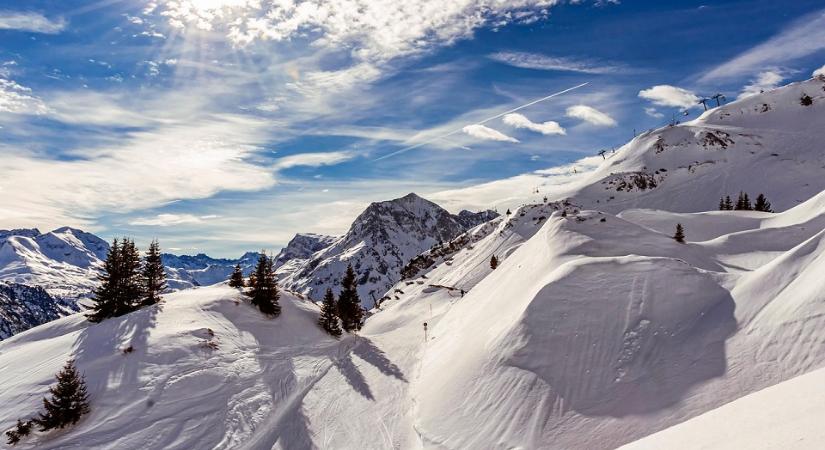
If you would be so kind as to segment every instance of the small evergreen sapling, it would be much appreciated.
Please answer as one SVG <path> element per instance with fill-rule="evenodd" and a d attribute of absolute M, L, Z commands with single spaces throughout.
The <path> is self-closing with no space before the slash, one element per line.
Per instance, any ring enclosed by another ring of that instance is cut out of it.
<path fill-rule="evenodd" d="M 336 311 L 337 307 L 334 295 L 332 289 L 327 288 L 323 301 L 319 318 L 319 325 L 331 335 L 337 338 L 341 336 L 342 332 L 341 328 L 339 324 L 339 319 Z"/>
<path fill-rule="evenodd" d="M 498 260 L 496 256 L 494 255 L 492 255 L 490 261 L 490 265 L 491 269 L 495 270 L 497 268 L 498 264 Z"/>
<path fill-rule="evenodd" d="M 32 425 L 32 421 L 29 420 L 25 421 L 18 419 L 15 428 L 7 431 L 6 430 L 7 442 L 10 445 L 15 445 L 23 438 L 28 436 L 31 432 Z"/>
<path fill-rule="evenodd" d="M 674 233 L 673 239 L 680 243 L 685 243 L 685 237 L 684 230 L 683 226 L 679 223 L 677 223 L 676 228 L 675 235 Z"/>
<path fill-rule="evenodd" d="M 71 424 L 76 424 L 80 418 L 90 410 L 86 386 L 84 378 L 78 373 L 73 360 L 69 360 L 63 368 L 56 376 L 57 384 L 49 389 L 52 398 L 43 398 L 44 411 L 33 422 L 40 427 L 40 431 L 46 431 L 57 428 L 63 428 Z"/>
<path fill-rule="evenodd" d="M 242 270 L 240 264 L 236 264 L 231 275 L 228 283 L 230 287 L 240 288 L 244 287 L 244 280 Z"/>

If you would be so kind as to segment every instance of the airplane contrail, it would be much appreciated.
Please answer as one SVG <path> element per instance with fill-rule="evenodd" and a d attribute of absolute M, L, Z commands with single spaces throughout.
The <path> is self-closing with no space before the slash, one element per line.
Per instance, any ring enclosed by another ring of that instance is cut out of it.
<path fill-rule="evenodd" d="M 541 102 L 577 89 L 590 83 L 586 82 L 563 90 L 530 102 L 512 109 L 488 118 L 472 124 L 469 124 L 445 134 L 438 136 L 414 145 L 406 147 L 373 160 L 373 162 L 382 160 L 420 147 L 461 132 L 466 126 L 475 125 L 480 125 L 493 120 L 528 107 Z"/>

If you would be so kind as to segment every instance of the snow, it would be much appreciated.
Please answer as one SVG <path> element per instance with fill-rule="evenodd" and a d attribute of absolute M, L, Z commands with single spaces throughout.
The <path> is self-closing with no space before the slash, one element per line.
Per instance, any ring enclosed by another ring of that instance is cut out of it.
<path fill-rule="evenodd" d="M 825 429 L 822 425 L 822 419 L 825 415 L 825 390 L 821 389 L 825 381 L 825 369 L 819 369 L 746 396 L 687 421 L 622 447 L 621 450 L 695 449 L 712 450 L 734 449 L 768 450 L 781 448 L 803 450 L 820 449 L 825 441 Z"/>
<path fill-rule="evenodd" d="M 208 288 L 192 289 L 167 295 L 161 305 L 92 325 L 80 314 L 69 316 L 13 337 L 0 344 L 1 404 L 18 406 L 0 409 L 0 423 L 4 427 L 19 417 L 35 413 L 53 375 L 68 358 L 74 357 L 88 384 L 93 411 L 71 430 L 43 435 L 22 444 L 18 448 L 224 448 L 257 442 L 249 448 L 269 448 L 279 437 L 286 448 L 301 447 L 300 418 L 295 412 L 300 396 L 332 366 L 332 360 L 351 340 L 335 341 L 316 326 L 317 306 L 286 293 L 281 300 L 283 315 L 270 320 L 242 300 L 238 291 L 221 284 Z M 210 340 L 218 345 L 214 351 L 203 344 Z M 131 345 L 132 353 L 122 352 Z"/>

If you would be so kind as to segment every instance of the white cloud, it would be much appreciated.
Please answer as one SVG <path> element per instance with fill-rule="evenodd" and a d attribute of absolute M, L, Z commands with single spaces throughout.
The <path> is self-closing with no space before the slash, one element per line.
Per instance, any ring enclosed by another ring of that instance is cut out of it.
<path fill-rule="evenodd" d="M 555 57 L 539 54 L 523 52 L 500 52 L 489 55 L 489 58 L 502 63 L 516 67 L 540 70 L 557 71 L 565 71 L 594 74 L 606 74 L 611 73 L 626 72 L 627 68 L 621 65 L 594 60 L 579 58 Z"/>
<path fill-rule="evenodd" d="M 472 124 L 474 125 L 469 125 L 462 128 L 462 132 L 466 134 L 479 139 L 505 142 L 518 143 L 519 141 L 496 130 L 479 124 Z"/>
<path fill-rule="evenodd" d="M 508 125 L 521 129 L 525 129 L 546 135 L 566 135 L 566 130 L 554 121 L 548 121 L 541 123 L 537 123 L 533 122 L 524 115 L 516 113 L 511 113 L 503 116 L 503 122 Z"/>
<path fill-rule="evenodd" d="M 812 75 L 813 77 L 820 76 L 825 76 L 825 65 L 823 65 L 823 66 L 813 72 Z"/>
<path fill-rule="evenodd" d="M 2 147 L 0 190 L 4 198 L 0 213 L 3 226 L 30 226 L 34 224 L 44 227 L 66 225 L 84 226 L 93 218 L 105 213 L 123 213 L 161 206 L 178 200 L 208 198 L 221 191 L 254 191 L 272 187 L 276 182 L 273 168 L 256 162 L 263 145 L 268 142 L 269 123 L 252 117 L 226 114 L 201 114 L 188 109 L 192 122 L 177 122 L 167 118 L 158 110 L 145 110 L 146 114 L 156 116 L 160 123 L 147 123 L 140 131 L 118 132 L 98 144 L 63 150 L 63 157 L 55 159 L 22 148 Z M 181 113 L 183 109 L 172 108 L 171 114 Z M 162 103 L 168 106 L 174 103 L 168 100 Z M 131 123 L 131 115 L 122 123 Z M 60 121 L 62 116 L 53 116 Z"/>
<path fill-rule="evenodd" d="M 65 20 L 61 18 L 55 21 L 50 20 L 41 14 L 29 12 L 22 12 L 0 11 L 0 29 L 14 30 L 50 34 L 56 34 L 60 32 L 65 28 L 66 24 Z"/>
<path fill-rule="evenodd" d="M 177 225 L 202 223 L 203 221 L 217 218 L 220 216 L 214 215 L 206 215 L 198 216 L 190 214 L 159 214 L 153 217 L 146 217 L 138 218 L 129 222 L 130 225 L 139 226 L 154 226 L 165 227 Z"/>
<path fill-rule="evenodd" d="M 694 93 L 685 89 L 669 85 L 658 85 L 647 89 L 641 90 L 638 94 L 639 97 L 650 101 L 659 106 L 686 108 L 696 107 L 700 98 Z"/>
<path fill-rule="evenodd" d="M 660 119 L 664 117 L 664 114 L 658 111 L 657 110 L 656 108 L 652 107 L 645 107 L 644 110 L 647 115 L 654 118 Z"/>
<path fill-rule="evenodd" d="M 816 53 L 825 49 L 825 10 L 821 10 L 802 18 L 769 40 L 746 51 L 729 61 L 715 68 L 701 78 L 701 82 L 706 82 L 756 73 L 771 67 L 781 66 L 797 59 Z"/>
<path fill-rule="evenodd" d="M 276 169 L 285 169 L 300 166 L 319 167 L 317 166 L 333 165 L 353 159 L 356 155 L 352 152 L 344 151 L 335 151 L 333 152 L 307 153 L 295 154 L 278 159 L 274 165 Z"/>
<path fill-rule="evenodd" d="M 447 45 L 471 35 L 476 28 L 486 25 L 502 26 L 511 22 L 529 22 L 549 15 L 549 8 L 560 3 L 556 0 L 511 0 L 506 2 L 489 0 L 414 0 L 403 2 L 391 0 L 374 1 L 356 0 L 316 0 L 294 1 L 260 0 L 164 0 L 158 11 L 175 27 L 222 31 L 236 44 L 243 45 L 259 40 L 286 41 L 293 39 L 310 37 L 314 46 L 332 48 L 351 48 L 356 59 L 363 61 L 387 61 L 396 57 L 421 53 L 436 45 Z"/>
<path fill-rule="evenodd" d="M 612 127 L 617 125 L 617 122 L 607 114 L 600 111 L 592 107 L 584 105 L 575 105 L 567 108 L 566 113 L 567 117 L 577 118 L 597 126 L 607 126 Z"/>
<path fill-rule="evenodd" d="M 766 71 L 761 73 L 747 85 L 743 89 L 738 98 L 743 98 L 758 94 L 764 91 L 773 89 L 779 86 L 785 77 L 777 71 Z"/>
<path fill-rule="evenodd" d="M 23 86 L 12 80 L 0 77 L 0 112 L 38 115 L 47 113 L 48 109 L 41 99 L 33 95 L 31 89 Z"/>

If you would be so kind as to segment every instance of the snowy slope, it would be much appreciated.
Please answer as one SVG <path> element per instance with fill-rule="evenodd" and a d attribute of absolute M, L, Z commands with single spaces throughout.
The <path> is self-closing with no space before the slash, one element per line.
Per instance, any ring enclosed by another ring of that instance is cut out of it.
<path fill-rule="evenodd" d="M 283 278 L 283 284 L 287 287 L 316 299 L 320 299 L 328 286 L 337 292 L 337 286 L 349 263 L 358 274 L 358 290 L 363 304 L 370 306 L 382 297 L 389 287 L 401 278 L 400 271 L 412 258 L 436 244 L 451 240 L 468 229 L 495 217 L 493 212 L 451 214 L 437 205 L 414 194 L 409 194 L 401 198 L 372 204 L 357 217 L 347 233 L 334 241 L 331 245 L 318 252 Z"/>
<path fill-rule="evenodd" d="M 735 450 L 742 449 L 761 450 L 784 449 L 809 450 L 821 449 L 825 438 L 825 427 L 821 426 L 825 412 L 825 369 L 819 369 L 746 396 L 680 424 L 622 447 L 623 450 L 694 449 L 724 449 Z"/>
<path fill-rule="evenodd" d="M 335 362 L 338 354 L 353 343 L 348 339 L 336 342 L 316 326 L 317 306 L 285 293 L 281 300 L 283 315 L 269 320 L 241 298 L 237 290 L 220 285 L 168 294 L 161 305 L 92 325 L 79 313 L 25 332 L 0 343 L 0 404 L 16 406 L 0 408 L 0 426 L 4 429 L 19 417 L 35 412 L 55 372 L 72 355 L 87 381 L 93 411 L 74 428 L 26 440 L 15 448 L 57 449 L 61 448 L 156 449 L 270 448 L 277 440 L 281 448 L 305 448 L 310 437 L 300 413 L 300 399 Z M 205 344 L 210 341 L 218 345 L 214 350 Z M 132 353 L 122 352 L 132 346 Z"/>
<path fill-rule="evenodd" d="M 563 218 L 556 212 L 537 234 L 516 249 L 498 268 L 481 281 L 438 322 L 421 364 L 421 375 L 413 387 L 418 405 L 417 429 L 425 442 L 448 448 L 492 447 L 497 448 L 611 448 L 721 405 L 737 397 L 824 365 L 825 281 L 815 275 L 825 270 L 824 193 L 793 210 L 762 220 L 762 227 L 702 242 L 679 245 L 667 235 L 608 214 L 586 211 Z M 736 239 L 739 255 L 758 254 L 763 266 L 753 270 L 731 267 L 719 256 L 717 242 L 742 233 L 754 233 L 749 239 Z M 695 229 L 710 229 L 750 221 L 752 212 L 698 214 L 690 218 Z M 428 274 L 427 284 L 441 284 L 436 269 Z M 762 249 L 768 245 L 778 252 L 767 262 Z"/>

